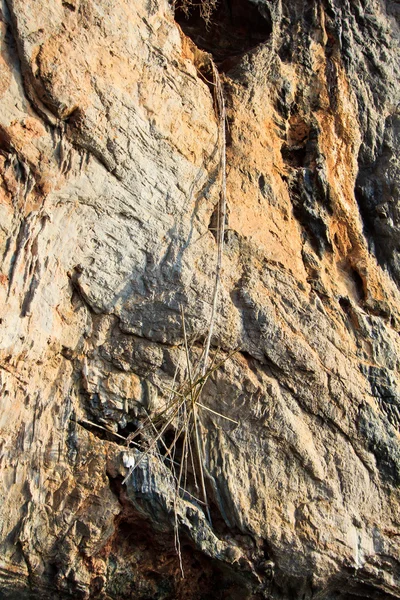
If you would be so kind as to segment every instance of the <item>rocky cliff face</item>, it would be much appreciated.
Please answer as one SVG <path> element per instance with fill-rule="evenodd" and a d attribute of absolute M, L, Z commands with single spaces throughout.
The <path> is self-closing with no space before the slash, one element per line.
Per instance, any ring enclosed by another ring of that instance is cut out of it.
<path fill-rule="evenodd" d="M 0 598 L 203 599 L 400 599 L 400 382 L 399 49 L 400 4 L 393 0 L 227 0 L 217 5 L 207 26 L 194 7 L 188 19 L 181 5 L 174 12 L 166 0 L 1 0 L 0 125 L 0 298 L 1 455 Z M 186 469 L 186 492 L 178 493 L 166 447 L 175 443 L 173 461 L 179 465 L 182 440 L 177 414 L 158 441 L 139 432 L 171 402 L 171 389 L 187 381 L 181 306 L 184 310 L 191 361 L 199 357 L 209 326 L 215 277 L 221 183 L 221 135 L 212 93 L 211 57 L 219 70 L 227 111 L 227 213 L 221 282 L 210 359 L 218 355 L 197 407 L 208 510 L 193 480 L 200 463 Z"/>

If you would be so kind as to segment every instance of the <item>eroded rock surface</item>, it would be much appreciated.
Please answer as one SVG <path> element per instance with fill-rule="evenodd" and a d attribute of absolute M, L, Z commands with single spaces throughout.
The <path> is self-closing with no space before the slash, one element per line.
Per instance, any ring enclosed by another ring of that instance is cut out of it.
<path fill-rule="evenodd" d="M 208 29 L 194 10 L 188 20 L 178 7 L 176 17 L 166 0 L 1 0 L 0 119 L 0 239 L 2 259 L 0 278 L 0 494 L 0 598 L 167 599 L 245 598 L 282 600 L 370 598 L 384 600 L 400 598 L 400 385 L 399 51 L 399 3 L 391 0 L 233 1 L 218 6 Z M 198 356 L 209 326 L 216 259 L 216 215 L 220 194 L 220 144 L 209 73 L 210 54 L 220 70 L 228 114 L 227 165 L 228 217 L 217 319 L 212 344 L 224 359 L 204 388 L 201 402 L 214 412 L 200 412 L 211 523 L 201 502 L 187 494 L 177 499 L 169 463 L 124 442 L 148 416 L 159 414 L 183 356 L 182 306 L 193 354 Z M 173 541 L 178 527 L 181 550 L 181 565 Z M 123 484 L 130 466 L 140 460 L 139 466 Z"/>

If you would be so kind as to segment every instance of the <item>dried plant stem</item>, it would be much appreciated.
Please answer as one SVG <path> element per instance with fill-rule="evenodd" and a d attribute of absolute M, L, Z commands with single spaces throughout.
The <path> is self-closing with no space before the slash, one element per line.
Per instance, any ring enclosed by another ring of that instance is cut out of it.
<path fill-rule="evenodd" d="M 238 421 L 237 421 L 226 416 L 216 411 L 215 411 L 204 405 L 199 402 L 197 402 L 197 406 L 198 406 L 204 409 L 213 414 L 231 422 L 237 425 L 238 425 Z"/>
<path fill-rule="evenodd" d="M 207 366 L 212 338 L 217 312 L 218 297 L 221 277 L 226 215 L 227 198 L 226 189 L 226 111 L 225 102 L 222 85 L 219 73 L 212 59 L 211 64 L 213 76 L 215 93 L 215 105 L 219 128 L 220 161 L 221 177 L 221 186 L 218 213 L 217 238 L 217 254 L 216 269 L 210 322 L 203 355 L 201 373 L 204 376 L 207 370 Z"/>
<path fill-rule="evenodd" d="M 128 473 L 122 482 L 124 485 L 136 467 L 137 468 L 148 454 L 155 448 L 159 440 L 160 440 L 167 429 L 178 414 L 181 407 L 185 401 L 184 399 L 177 408 L 174 412 L 172 416 L 166 423 L 157 436 L 154 437 L 147 451 L 143 453 L 138 462 L 134 465 L 130 467 Z"/>
<path fill-rule="evenodd" d="M 191 402 L 191 411 L 193 419 L 195 440 L 199 469 L 200 484 L 201 484 L 203 499 L 205 503 L 207 516 L 211 524 L 211 519 L 208 505 L 203 466 L 204 456 L 201 434 L 199 432 L 199 427 L 196 402 L 202 390 L 197 391 L 193 385 L 193 381 L 190 357 L 189 353 L 185 321 L 183 307 L 181 307 L 182 324 L 183 330 L 185 351 L 187 362 L 187 367 L 190 386 Z"/>
<path fill-rule="evenodd" d="M 199 401 L 207 381 L 235 352 L 230 353 L 223 361 L 217 361 L 218 351 L 210 358 L 210 349 L 216 320 L 222 269 L 227 201 L 226 184 L 226 111 L 222 83 L 218 71 L 210 57 L 213 80 L 215 108 L 218 124 L 218 141 L 220 153 L 220 194 L 217 215 L 217 252 L 214 283 L 209 324 L 203 348 L 198 362 L 192 362 L 189 346 L 183 307 L 181 307 L 181 317 L 184 343 L 183 347 L 186 364 L 182 384 L 176 385 L 178 374 L 182 367 L 180 358 L 177 365 L 171 388 L 164 388 L 170 397 L 153 419 L 148 413 L 140 429 L 128 436 L 127 442 L 132 444 L 134 439 L 143 436 L 148 443 L 135 465 L 131 466 L 123 482 L 124 484 L 132 473 L 151 452 L 162 460 L 169 461 L 174 482 L 175 546 L 179 559 L 182 576 L 184 575 L 179 532 L 179 499 L 186 494 L 202 506 L 210 525 L 212 524 L 205 479 L 205 475 L 215 484 L 207 469 L 204 439 L 202 434 L 201 411 L 203 410 L 237 425 L 236 421 L 206 406 Z M 193 481 L 198 499 L 187 490 L 189 467 L 193 473 Z M 163 436 L 170 428 L 174 430 L 173 442 L 167 444 Z M 204 6 L 213 7 L 216 0 L 204 0 Z M 182 439 L 182 453 L 179 457 L 178 443 Z M 182 0 L 188 7 L 193 5 L 192 0 Z M 164 457 L 160 453 L 160 444 L 164 450 Z"/>

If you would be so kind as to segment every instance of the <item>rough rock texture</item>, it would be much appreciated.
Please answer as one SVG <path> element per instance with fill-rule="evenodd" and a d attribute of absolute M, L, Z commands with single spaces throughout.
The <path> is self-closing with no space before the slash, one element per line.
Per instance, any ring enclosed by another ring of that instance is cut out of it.
<path fill-rule="evenodd" d="M 0 598 L 203 599 L 400 599 L 400 375 L 399 38 L 400 4 L 394 0 L 232 0 L 217 7 L 208 30 L 194 10 L 188 20 L 178 6 L 175 17 L 166 0 L 1 0 L 0 117 L 0 238 L 2 261 L 0 277 L 0 494 Z M 239 426 L 205 410 L 201 412 L 212 526 L 198 503 L 189 496 L 175 499 L 169 466 L 150 452 L 124 484 L 129 466 L 143 451 L 123 442 L 147 414 L 158 414 L 182 356 L 183 336 L 180 309 L 182 304 L 194 353 L 199 353 L 210 319 L 216 255 L 215 217 L 220 191 L 218 128 L 204 50 L 212 54 L 221 72 L 229 123 L 227 158 L 228 215 L 221 289 L 213 345 L 223 356 L 239 349 L 216 370 L 204 389 L 202 404 L 239 422 Z M 179 524 L 183 577 L 174 544 L 174 525 Z"/>

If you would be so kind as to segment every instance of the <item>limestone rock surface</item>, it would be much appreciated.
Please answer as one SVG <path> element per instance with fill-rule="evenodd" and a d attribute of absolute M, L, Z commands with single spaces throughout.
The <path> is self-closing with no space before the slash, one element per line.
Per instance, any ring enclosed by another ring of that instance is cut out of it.
<path fill-rule="evenodd" d="M 0 599 L 174 599 L 389 600 L 400 599 L 400 137 L 399 2 L 394 0 L 234 0 L 217 4 L 207 25 L 194 7 L 190 15 L 162 0 L 0 0 L 0 118 Z M 203 389 L 199 414 L 210 516 L 193 492 L 176 495 L 172 470 L 148 439 L 135 446 L 125 440 L 162 411 L 184 359 L 183 308 L 191 354 L 198 359 L 209 327 L 216 270 L 218 214 L 221 190 L 221 141 L 210 70 L 212 58 L 220 73 L 227 113 L 227 215 L 221 282 L 211 353 L 218 363 Z"/>

